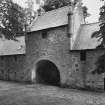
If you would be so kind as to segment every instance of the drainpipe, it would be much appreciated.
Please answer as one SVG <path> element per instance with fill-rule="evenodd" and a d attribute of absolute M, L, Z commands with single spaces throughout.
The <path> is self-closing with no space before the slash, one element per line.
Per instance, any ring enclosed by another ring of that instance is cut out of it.
<path fill-rule="evenodd" d="M 73 33 L 73 13 L 74 12 L 70 11 L 68 13 L 68 22 L 67 31 L 67 35 L 70 39 L 70 51 L 71 49 L 71 43 L 72 45 L 71 40 Z"/>

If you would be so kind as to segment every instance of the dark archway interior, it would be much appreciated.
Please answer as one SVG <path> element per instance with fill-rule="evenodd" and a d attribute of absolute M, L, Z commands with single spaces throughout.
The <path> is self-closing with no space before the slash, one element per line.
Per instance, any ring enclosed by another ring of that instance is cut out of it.
<path fill-rule="evenodd" d="M 45 84 L 49 85 L 53 85 L 58 86 L 60 85 L 60 74 L 58 69 L 55 64 L 50 61 L 46 60 L 41 60 L 43 61 L 39 61 L 37 64 L 36 73 L 36 79 L 37 83 Z"/>

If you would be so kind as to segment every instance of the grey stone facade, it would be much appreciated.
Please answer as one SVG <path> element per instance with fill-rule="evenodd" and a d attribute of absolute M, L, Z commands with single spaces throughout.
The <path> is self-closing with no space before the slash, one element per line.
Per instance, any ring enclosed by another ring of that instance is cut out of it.
<path fill-rule="evenodd" d="M 20 81 L 24 81 L 24 76 L 25 78 L 24 74 L 25 62 L 25 55 L 8 55 L 6 56 L 1 56 L 0 59 L 0 79 L 3 80 Z"/>
<path fill-rule="evenodd" d="M 42 32 L 44 31 L 34 32 L 32 33 L 27 36 L 27 40 L 26 41 L 27 45 L 26 50 L 29 63 L 28 63 L 30 66 L 31 67 L 35 66 L 38 61 L 43 60 L 47 60 L 51 61 L 59 68 L 61 77 L 61 83 L 65 83 L 66 79 L 67 79 L 67 75 L 69 68 L 71 68 L 72 65 L 70 59 L 71 61 L 70 57 L 71 59 L 69 52 L 70 44 L 70 40 L 67 36 L 67 30 L 66 26 L 62 26 L 64 27 L 60 27 L 47 30 L 47 38 L 42 38 Z M 30 69 L 31 71 L 31 68 Z"/>
<path fill-rule="evenodd" d="M 97 51 L 95 48 L 98 43 L 97 43 L 96 39 L 92 39 L 91 36 L 92 33 L 97 30 L 98 23 L 94 30 L 92 25 L 80 25 L 83 24 L 83 19 L 80 7 L 80 4 L 79 7 L 75 9 L 72 19 L 69 24 L 72 31 L 73 32 L 69 33 L 72 36 L 68 36 L 68 32 L 67 16 L 69 9 L 68 7 L 64 7 L 60 9 L 45 14 L 44 17 L 40 18 L 35 25 L 39 24 L 37 28 L 40 30 L 35 30 L 35 28 L 33 24 L 32 31 L 27 34 L 25 38 L 26 46 L 26 51 L 25 53 L 17 54 L 5 55 L 1 55 L 0 58 L 0 79 L 7 80 L 26 82 L 40 83 L 39 81 L 43 82 L 47 81 L 47 83 L 50 82 L 54 82 L 55 78 L 60 75 L 60 77 L 58 78 L 60 85 L 64 85 L 75 88 L 79 87 L 80 88 L 90 87 L 91 88 L 99 88 L 103 89 L 104 87 L 104 75 L 92 74 L 92 71 L 97 67 L 96 62 L 100 56 L 104 53 L 104 50 L 98 49 Z M 57 24 L 53 24 L 53 22 L 49 20 L 48 19 L 48 23 L 52 22 L 51 27 L 48 27 L 42 18 L 49 18 L 48 16 L 52 17 L 54 13 L 56 17 L 55 20 L 58 20 Z M 62 15 L 61 16 L 65 15 L 64 19 L 63 17 L 63 23 L 61 17 L 59 22 L 59 18 L 57 12 Z M 43 24 L 42 26 L 39 20 L 42 19 Z M 83 43 L 81 43 L 81 38 L 83 39 Z M 83 50 L 81 46 L 85 46 L 83 48 Z M 91 43 L 95 42 L 94 45 Z M 56 77 L 53 79 L 54 75 Z M 93 45 L 94 46 L 89 46 L 89 45 Z M 91 31 L 89 31 L 90 29 L 91 27 Z M 87 40 L 88 38 L 88 42 L 86 42 Z M 52 76 L 52 78 L 49 77 Z M 62 13 L 63 10 L 63 15 Z M 55 27 L 52 26 L 54 25 Z M 54 69 L 55 71 L 52 70 Z"/>
<path fill-rule="evenodd" d="M 32 78 L 31 78 L 35 83 L 36 75 L 36 65 L 39 61 L 44 60 L 48 60 L 52 62 L 58 67 L 60 74 L 60 81 L 62 85 L 64 84 L 69 86 L 72 87 L 80 87 L 84 88 L 85 86 L 89 86 L 92 88 L 102 88 L 104 87 L 104 83 L 102 75 L 101 75 L 93 74 L 90 72 L 96 68 L 96 65 L 95 64 L 99 56 L 103 54 L 104 51 L 102 50 L 83 50 L 86 51 L 86 59 L 85 61 L 81 61 L 80 56 L 81 50 L 75 51 L 70 50 L 70 39 L 67 35 L 67 26 L 61 26 L 63 27 L 58 27 L 46 30 L 47 32 L 47 36 L 46 38 L 42 38 L 42 34 L 43 30 L 41 31 L 30 33 L 27 36 L 26 41 L 27 45 L 26 50 L 27 53 L 26 53 L 28 60 L 28 65 L 30 66 L 29 70 L 30 69 L 32 73 Z M 100 79 L 96 79 L 99 77 L 100 77 Z"/>
<path fill-rule="evenodd" d="M 84 87 L 84 85 L 89 86 L 92 88 L 103 88 L 104 86 L 104 78 L 102 75 L 94 74 L 90 73 L 97 67 L 96 64 L 95 64 L 99 56 L 103 54 L 105 52 L 102 50 L 86 50 L 86 59 L 85 61 L 81 61 L 80 59 L 80 55 L 81 51 L 73 51 L 71 50 L 70 52 L 70 39 L 67 35 L 67 26 L 61 26 L 63 27 L 58 27 L 46 30 L 47 32 L 47 37 L 43 38 L 42 35 L 43 30 L 41 31 L 30 33 L 26 36 L 26 45 L 27 43 L 26 50 L 26 54 L 14 55 L 10 55 L 0 56 L 0 79 L 3 80 L 7 80 L 25 82 L 25 81 L 36 82 L 36 66 L 39 61 L 43 60 L 47 60 L 52 62 L 57 66 L 60 73 L 60 82 L 63 86 L 63 84 L 67 85 L 71 87 Z M 85 85 L 84 83 L 85 81 Z"/>

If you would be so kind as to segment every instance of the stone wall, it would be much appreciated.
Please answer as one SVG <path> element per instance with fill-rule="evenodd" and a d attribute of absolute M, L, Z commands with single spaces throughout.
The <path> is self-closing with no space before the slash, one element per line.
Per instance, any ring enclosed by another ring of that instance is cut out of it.
<path fill-rule="evenodd" d="M 86 71 L 86 75 L 87 73 L 86 78 L 86 85 L 91 87 L 92 88 L 99 88 L 103 89 L 104 87 L 104 78 L 103 74 L 99 74 L 95 73 L 97 74 L 92 74 L 92 71 L 96 69 L 97 67 L 96 63 L 99 57 L 104 54 L 104 50 L 100 50 L 102 49 L 99 50 L 87 51 L 87 55 L 86 66 L 85 65 Z"/>
<path fill-rule="evenodd" d="M 26 78 L 28 74 L 26 72 L 27 68 L 26 70 L 26 57 L 23 53 L 22 55 L 10 55 L 0 56 L 0 79 L 2 80 L 17 81 L 23 82 L 24 81 L 28 81 L 28 79 Z"/>
<path fill-rule="evenodd" d="M 35 81 L 34 78 L 35 80 L 36 75 L 35 70 L 35 66 L 38 61 L 43 60 L 48 60 L 53 62 L 58 68 L 60 73 L 61 79 L 61 84 L 65 84 L 71 86 L 78 84 L 76 85 L 80 86 L 82 85 L 81 80 L 81 73 L 79 72 L 81 67 L 80 66 L 79 58 L 80 54 L 77 52 L 72 53 L 69 49 L 70 49 L 70 40 L 67 36 L 67 27 L 65 26 L 62 27 L 59 27 L 47 30 L 47 36 L 46 38 L 42 38 L 42 31 L 30 33 L 29 34 L 26 38 L 26 42 L 27 44 L 26 48 L 28 63 L 30 69 L 32 73 L 32 80 Z"/>
<path fill-rule="evenodd" d="M 103 54 L 104 54 L 104 50 L 98 49 L 100 50 L 89 50 L 91 51 L 87 50 L 86 53 L 86 59 L 85 61 L 81 61 L 80 58 L 80 52 L 82 51 L 73 51 L 71 52 L 72 58 L 72 65 L 71 72 L 73 73 L 69 73 L 70 75 L 69 74 L 69 79 L 67 79 L 71 81 L 72 79 L 74 82 L 75 84 L 76 82 L 76 86 L 86 88 L 88 87 L 92 89 L 104 89 L 104 78 L 105 78 L 104 74 L 93 74 L 92 71 L 94 71 L 97 67 L 96 63 L 99 57 Z M 73 75 L 73 79 L 72 77 Z"/>
<path fill-rule="evenodd" d="M 36 71 L 36 65 L 38 61 L 44 60 L 48 60 L 52 62 L 58 67 L 60 74 L 61 80 L 61 84 L 69 85 L 71 87 L 82 87 L 82 88 L 86 85 L 90 85 L 88 86 L 93 87 L 93 84 L 90 83 L 93 82 L 93 78 L 94 79 L 94 85 L 96 85 L 96 87 L 100 87 L 98 84 L 95 84 L 96 82 L 100 81 L 100 80 L 96 78 L 99 78 L 99 76 L 102 81 L 102 79 L 100 75 L 97 76 L 90 73 L 90 71 L 91 71 L 96 67 L 95 63 L 100 55 L 102 55 L 103 51 L 101 50 L 86 51 L 86 61 L 81 61 L 80 58 L 80 51 L 71 51 L 69 50 L 70 46 L 70 40 L 67 36 L 67 30 L 66 26 L 62 26 L 64 27 L 60 27 L 47 30 L 47 36 L 46 38 L 42 38 L 42 31 L 34 32 L 29 34 L 26 39 L 27 45 L 26 51 L 27 53 L 27 64 L 29 68 L 29 71 L 31 71 L 31 77 L 32 81 L 35 81 L 36 74 L 35 69 Z M 104 83 L 100 82 L 102 83 L 101 89 Z"/>
<path fill-rule="evenodd" d="M 67 82 L 68 85 L 74 87 L 74 88 L 77 87 L 82 87 L 83 88 L 84 87 L 82 73 L 82 63 L 80 59 L 80 51 L 71 51 L 70 53 L 71 57 L 70 58 L 70 62 L 72 65 L 69 69 L 68 73 L 66 74 L 68 74 L 68 78 L 66 82 Z"/>
<path fill-rule="evenodd" d="M 61 26 L 63 27 L 59 27 L 46 30 L 47 32 L 47 36 L 43 38 L 42 36 L 42 32 L 44 31 L 41 31 L 30 33 L 26 36 L 26 44 L 27 42 L 26 50 L 26 54 L 18 55 L 12 55 L 4 56 L 0 56 L 0 79 L 6 80 L 19 81 L 31 81 L 35 82 L 36 76 L 36 65 L 39 61 L 44 60 L 48 60 L 52 62 L 58 67 L 60 74 L 60 79 L 61 84 L 63 84 L 67 85 L 71 87 L 80 87 L 89 86 L 92 88 L 103 88 L 104 83 L 103 82 L 104 78 L 102 75 L 94 74 L 94 75 L 90 72 L 92 71 L 97 67 L 95 63 L 97 61 L 98 57 L 102 55 L 104 51 L 102 50 L 96 50 L 86 51 L 86 61 L 81 61 L 80 58 L 80 52 L 82 51 L 70 51 L 70 40 L 67 35 L 67 27 L 65 26 Z"/>

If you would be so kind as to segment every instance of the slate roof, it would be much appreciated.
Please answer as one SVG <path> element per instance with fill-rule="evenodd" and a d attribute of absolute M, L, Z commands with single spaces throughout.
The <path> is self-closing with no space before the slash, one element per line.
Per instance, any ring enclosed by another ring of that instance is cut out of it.
<path fill-rule="evenodd" d="M 68 17 L 67 15 L 71 8 L 70 6 L 67 6 L 57 9 L 47 12 L 40 16 L 36 19 L 33 22 L 30 27 L 30 32 L 37 31 L 50 28 L 57 27 L 65 25 L 69 24 L 68 23 Z M 95 38 L 92 38 L 91 36 L 94 32 L 99 30 L 99 23 L 92 23 L 90 24 L 85 24 L 81 25 L 78 33 L 76 37 L 74 43 L 73 41 L 73 45 L 71 49 L 74 50 L 92 49 L 94 49 L 102 42 L 97 40 L 99 39 Z"/>
<path fill-rule="evenodd" d="M 64 25 L 66 25 L 68 21 L 68 15 L 67 17 L 68 11 L 72 8 L 70 6 L 66 6 L 64 7 L 50 11 L 43 14 L 36 19 L 35 18 L 35 22 L 34 20 L 30 27 L 30 31 L 33 32 L 31 31 L 36 31 L 45 29 L 49 28 L 56 27 Z"/>
<path fill-rule="evenodd" d="M 87 24 L 81 25 L 79 32 L 77 36 L 74 44 L 72 48 L 72 50 L 77 50 L 90 49 L 94 49 L 102 42 L 97 40 L 99 39 L 97 38 L 93 38 L 91 37 L 94 32 L 99 30 L 99 23 L 90 23 L 92 24 Z"/>
<path fill-rule="evenodd" d="M 25 37 L 23 36 L 17 38 L 18 41 L 9 40 L 0 38 L 0 56 L 7 55 L 14 55 L 21 54 L 25 54 Z"/>

